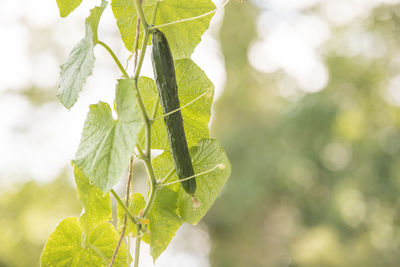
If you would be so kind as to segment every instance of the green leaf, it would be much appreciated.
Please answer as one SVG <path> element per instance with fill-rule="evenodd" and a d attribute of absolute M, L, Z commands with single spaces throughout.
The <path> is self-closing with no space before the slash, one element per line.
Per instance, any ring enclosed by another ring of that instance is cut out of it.
<path fill-rule="evenodd" d="M 78 99 L 79 93 L 82 89 L 87 77 L 91 75 L 94 64 L 95 59 L 93 50 L 94 46 L 92 35 L 93 35 L 91 28 L 87 26 L 86 28 L 87 32 L 87 36 L 83 39 L 74 47 L 65 63 L 61 65 L 61 81 L 57 95 L 60 101 L 66 108 L 70 109 Z"/>
<path fill-rule="evenodd" d="M 102 14 L 107 5 L 107 1 L 103 0 L 102 1 L 100 6 L 97 6 L 90 10 L 90 15 L 86 20 L 86 25 L 88 25 L 91 27 L 93 35 L 93 39 L 94 43 L 98 42 L 98 25 Z"/>
<path fill-rule="evenodd" d="M 116 246 L 119 239 L 119 235 L 110 223 L 103 223 L 98 225 L 86 238 L 79 223 L 77 218 L 67 218 L 61 221 L 54 232 L 50 236 L 41 255 L 41 266 L 55 266 L 59 267 L 66 266 L 78 267 L 85 266 L 108 266 Z M 131 259 L 127 250 L 126 245 L 122 243 L 113 266 L 129 266 Z"/>
<path fill-rule="evenodd" d="M 88 233 L 100 223 L 112 220 L 111 205 L 110 194 L 104 194 L 97 186 L 89 184 L 89 181 L 77 167 L 74 167 L 74 174 L 79 198 L 83 204 L 84 210 L 79 219 L 84 231 Z"/>
<path fill-rule="evenodd" d="M 142 127 L 142 123 L 141 114 L 136 101 L 136 93 L 134 87 L 134 81 L 130 79 L 123 79 L 118 81 L 116 92 L 116 97 L 115 108 L 119 119 L 114 120 L 111 113 L 111 108 L 107 103 L 101 102 L 90 106 L 90 110 L 86 119 L 79 147 L 73 162 L 83 173 L 92 182 L 104 192 L 108 192 L 124 175 L 129 165 L 130 158 L 134 151 L 137 140 L 137 136 Z"/>
<path fill-rule="evenodd" d="M 74 105 L 85 82 L 87 77 L 91 75 L 94 65 L 95 60 L 94 53 L 94 46 L 98 40 L 97 29 L 100 17 L 107 4 L 107 2 L 103 0 L 101 6 L 93 8 L 90 13 L 90 15 L 86 20 L 86 32 L 85 36 L 73 49 L 69 55 L 67 61 L 61 65 L 61 81 L 57 95 L 60 101 L 65 107 L 69 109 Z"/>
<path fill-rule="evenodd" d="M 73 11 L 81 4 L 82 0 L 57 0 L 57 4 L 60 12 L 60 16 L 62 17 L 66 17 L 67 16 Z"/>
<path fill-rule="evenodd" d="M 71 218 L 67 218 L 61 221 L 58 225 L 55 231 L 50 235 L 45 247 L 41 256 L 41 266 L 72 266 L 74 262 L 74 258 L 73 255 L 77 255 L 81 249 L 81 241 L 82 231 L 77 219 L 78 218 L 73 217 Z"/>
<path fill-rule="evenodd" d="M 210 139 L 204 139 L 199 142 L 197 146 L 190 148 L 190 152 L 194 169 L 196 174 L 207 171 L 214 168 L 219 165 L 224 167 L 222 169 L 218 168 L 209 173 L 196 177 L 197 188 L 196 189 L 195 196 L 200 204 L 199 208 L 194 205 L 192 197 L 184 191 L 178 183 L 168 186 L 168 187 L 177 192 L 179 196 L 177 201 L 178 213 L 186 222 L 193 224 L 197 224 L 201 218 L 205 215 L 220 194 L 222 189 L 230 175 L 231 168 L 230 163 L 223 149 L 216 140 Z M 174 169 L 174 166 L 170 152 L 166 151 L 161 155 L 154 159 L 153 163 L 157 177 L 165 177 L 170 171 Z M 178 180 L 175 173 L 168 182 Z"/>
<path fill-rule="evenodd" d="M 191 148 L 190 150 L 194 168 L 196 173 L 207 171 L 219 165 L 224 166 L 223 170 L 219 168 L 207 174 L 197 177 L 197 189 L 194 195 L 200 203 L 200 207 L 195 208 L 193 205 L 193 200 L 191 196 L 184 192 L 179 183 L 164 187 L 158 190 L 155 201 L 149 213 L 148 218 L 150 221 L 148 228 L 150 235 L 150 240 L 146 238 L 145 242 L 149 242 L 152 256 L 155 261 L 167 247 L 184 220 L 190 223 L 195 224 L 204 216 L 219 195 L 230 174 L 230 164 L 225 153 L 220 145 L 215 140 L 209 139 L 205 139 L 200 141 L 198 145 Z M 174 167 L 172 160 L 171 153 L 167 151 L 153 160 L 153 165 L 158 178 L 166 177 Z M 135 215 L 144 207 L 144 200 L 142 196 L 140 197 L 134 197 L 134 202 L 138 203 L 137 209 Z M 133 235 L 136 236 L 136 228 L 129 228 Z M 173 175 L 169 181 L 177 180 L 176 175 Z"/>
<path fill-rule="evenodd" d="M 198 0 L 194 1 L 190 0 L 147 0 L 143 2 L 142 6 L 146 19 L 149 24 L 153 24 L 154 11 L 156 13 L 154 24 L 158 25 L 198 16 L 215 9 L 215 5 L 209 0 Z M 213 14 L 195 20 L 184 22 L 161 28 L 165 34 L 169 42 L 174 59 L 189 58 L 200 41 L 202 35 L 208 27 Z M 117 20 L 117 24 L 126 48 L 130 51 L 134 50 L 133 49 L 137 25 L 137 11 L 133 0 L 112 0 L 111 4 L 114 15 Z M 143 30 L 140 35 L 143 37 Z"/>
<path fill-rule="evenodd" d="M 178 93 L 181 107 L 205 93 L 202 97 L 181 110 L 183 118 L 186 137 L 189 147 L 198 143 L 201 139 L 209 137 L 209 131 L 208 126 L 211 114 L 211 106 L 213 98 L 213 93 L 214 87 L 212 83 L 201 69 L 190 59 L 184 59 L 175 61 L 176 77 L 177 77 Z M 158 93 L 155 82 L 151 78 L 141 77 L 138 85 L 142 95 L 148 114 L 153 114 L 154 106 L 158 99 Z M 157 119 L 152 125 L 152 148 L 155 149 L 169 150 L 169 146 L 168 141 L 165 124 L 163 119 Z M 156 117 L 162 116 L 162 109 L 160 104 L 158 105 Z M 143 134 L 142 132 L 139 140 L 143 140 Z"/>
<path fill-rule="evenodd" d="M 177 203 L 178 195 L 179 194 L 166 187 L 160 189 L 157 193 L 155 201 L 149 213 L 148 217 L 150 221 L 149 225 L 150 237 L 150 253 L 155 261 L 167 247 L 170 242 L 181 225 L 182 225 L 183 221 L 178 215 L 176 203 Z"/>

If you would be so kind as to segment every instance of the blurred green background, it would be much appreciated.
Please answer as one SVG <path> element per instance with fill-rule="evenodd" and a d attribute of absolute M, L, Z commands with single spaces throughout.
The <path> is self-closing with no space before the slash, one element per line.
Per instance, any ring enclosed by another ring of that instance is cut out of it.
<path fill-rule="evenodd" d="M 399 152 L 400 146 L 400 82 L 395 82 L 400 69 L 400 4 L 394 1 L 372 5 L 369 10 L 344 23 L 335 23 L 326 18 L 325 6 L 318 1 L 297 9 L 295 16 L 316 16 L 329 26 L 330 36 L 316 50 L 325 66 L 329 79 L 323 89 L 311 93 L 302 89 L 288 73 L 281 69 L 266 73 L 256 69 L 249 61 L 249 52 L 254 42 L 260 39 L 260 32 L 269 32 L 268 25 L 260 26 L 259 15 L 274 12 L 267 0 L 238 2 L 234 1 L 227 6 L 219 34 L 227 75 L 225 90 L 215 104 L 211 134 L 222 143 L 232 163 L 233 173 L 223 193 L 204 220 L 211 239 L 210 261 L 211 267 L 325 266 L 400 266 L 400 224 L 399 220 L 400 164 Z M 80 206 L 68 172 L 61 172 L 59 178 L 49 183 L 30 182 L 13 184 L 0 190 L 0 266 L 34 266 L 49 234 L 61 218 L 80 213 Z M 55 94 L 55 89 L 38 95 L 33 87 L 25 93 L 30 101 L 57 101 L 50 95 Z M 369 49 L 365 49 L 365 43 L 369 40 Z M 350 44 L 349 36 L 355 40 Z"/>

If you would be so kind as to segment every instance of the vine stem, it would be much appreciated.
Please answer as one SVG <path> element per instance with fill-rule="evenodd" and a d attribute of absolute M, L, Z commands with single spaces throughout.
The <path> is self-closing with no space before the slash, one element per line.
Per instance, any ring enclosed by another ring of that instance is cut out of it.
<path fill-rule="evenodd" d="M 134 70 L 136 70 L 137 65 L 138 49 L 139 40 L 140 34 L 140 19 L 138 16 L 137 20 L 137 24 L 135 40 L 134 47 Z M 140 0 L 140 5 L 141 5 L 143 0 Z"/>
<path fill-rule="evenodd" d="M 157 189 L 157 182 L 155 176 L 154 170 L 151 161 L 151 126 L 152 122 L 149 118 L 147 113 L 142 99 L 140 93 L 138 86 L 138 82 L 141 69 L 144 59 L 149 38 L 151 32 L 148 25 L 144 15 L 140 0 L 135 0 L 136 9 L 145 33 L 140 51 L 140 55 L 137 64 L 134 77 L 135 87 L 137 91 L 138 97 L 138 101 L 139 105 L 145 124 L 145 149 L 146 153 L 144 154 L 142 150 L 138 149 L 140 155 L 145 164 L 148 175 L 150 182 L 150 189 L 149 198 L 144 209 L 142 214 L 142 218 L 146 218 L 153 204 L 156 197 Z M 139 265 L 140 246 L 141 242 L 141 235 L 140 233 L 142 225 L 139 222 L 137 229 L 137 233 L 135 245 L 135 252 L 134 267 L 138 267 Z"/>
<path fill-rule="evenodd" d="M 139 265 L 140 246 L 141 240 L 140 235 L 141 227 L 142 226 L 138 225 L 137 229 L 135 245 L 135 250 L 134 263 L 134 267 L 138 267 Z"/>
<path fill-rule="evenodd" d="M 101 41 L 99 41 L 96 43 L 104 47 L 110 54 L 114 60 L 118 67 L 122 73 L 126 78 L 129 78 L 129 76 L 113 51 L 108 45 Z"/>
<path fill-rule="evenodd" d="M 145 32 L 149 32 L 149 27 L 145 18 L 143 10 L 141 4 L 140 0 L 134 0 L 138 14 L 142 22 L 143 27 L 145 31 Z"/>
<path fill-rule="evenodd" d="M 136 7 L 144 32 L 144 36 L 133 80 L 134 80 L 135 89 L 137 93 L 137 100 L 145 126 L 145 153 L 139 144 L 136 145 L 140 159 L 144 161 L 150 182 L 150 189 L 149 198 L 144 209 L 141 217 L 146 218 L 155 200 L 157 191 L 157 182 L 151 160 L 151 126 L 152 122 L 149 118 L 142 98 L 138 86 L 139 75 L 142 67 L 151 31 L 145 18 L 141 5 L 140 0 L 134 0 Z M 142 225 L 139 219 L 139 223 L 131 214 L 128 208 L 124 204 L 114 190 L 110 191 L 124 210 L 130 220 L 138 225 L 137 230 L 138 231 L 135 244 L 135 252 L 134 267 L 139 267 L 139 260 L 141 237 L 140 233 Z M 98 41 L 97 43 L 104 47 L 110 54 L 125 78 L 130 78 L 115 54 L 104 42 Z M 152 17 L 155 18 L 155 12 Z"/>

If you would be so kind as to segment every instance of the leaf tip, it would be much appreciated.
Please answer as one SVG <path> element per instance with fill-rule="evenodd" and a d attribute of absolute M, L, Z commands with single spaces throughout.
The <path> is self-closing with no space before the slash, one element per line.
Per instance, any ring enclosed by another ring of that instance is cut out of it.
<path fill-rule="evenodd" d="M 71 109 L 75 102 L 69 102 L 65 101 L 61 92 L 59 92 L 58 94 L 57 92 L 57 97 L 62 105 L 69 111 Z"/>

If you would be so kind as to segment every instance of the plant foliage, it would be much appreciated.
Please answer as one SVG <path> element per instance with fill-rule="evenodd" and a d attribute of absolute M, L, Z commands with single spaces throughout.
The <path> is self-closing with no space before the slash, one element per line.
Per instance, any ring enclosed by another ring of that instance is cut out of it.
<path fill-rule="evenodd" d="M 154 79 L 139 76 L 143 59 L 140 55 L 135 77 L 128 76 L 113 52 L 107 45 L 99 40 L 97 32 L 100 18 L 108 3 L 103 0 L 100 6 L 93 7 L 86 21 L 86 33 L 84 38 L 74 47 L 65 63 L 61 65 L 61 80 L 58 95 L 60 101 L 68 110 L 75 104 L 87 77 L 92 74 L 95 60 L 93 50 L 100 43 L 111 55 L 125 77 L 117 81 L 114 108 L 117 118 L 113 117 L 110 105 L 103 102 L 91 105 L 85 122 L 79 147 L 72 161 L 78 194 L 84 209 L 79 218 L 72 217 L 62 220 L 50 236 L 41 256 L 41 266 L 107 266 L 111 263 L 115 266 L 128 266 L 132 260 L 124 241 L 117 247 L 120 237 L 132 236 L 149 243 L 154 261 L 165 250 L 179 228 L 185 222 L 196 224 L 205 215 L 219 195 L 230 174 L 230 163 L 223 149 L 217 141 L 209 138 L 208 124 L 210 120 L 214 86 L 201 69 L 189 58 L 209 25 L 215 6 L 210 0 L 191 1 L 187 0 L 144 0 L 141 7 L 138 0 L 112 0 L 111 6 L 122 40 L 129 51 L 139 53 L 134 49 L 141 45 L 140 54 L 144 55 L 153 27 L 161 27 L 167 37 L 175 62 L 176 75 L 186 135 L 194 169 L 198 186 L 194 197 L 184 192 L 176 177 L 161 108 Z M 131 164 L 131 159 L 135 154 L 145 163 L 149 175 L 150 187 L 148 200 L 141 193 L 133 192 L 128 197 L 129 205 L 125 206 L 112 187 L 123 178 Z M 80 5 L 81 1 L 67 1 L 57 0 L 61 16 L 65 17 Z M 119 200 L 117 228 L 112 223 L 110 192 Z M 165 150 L 161 155 L 151 159 L 151 149 Z M 139 40 L 135 40 L 138 18 L 141 19 Z M 126 215 L 129 219 L 125 230 L 124 223 Z"/>

